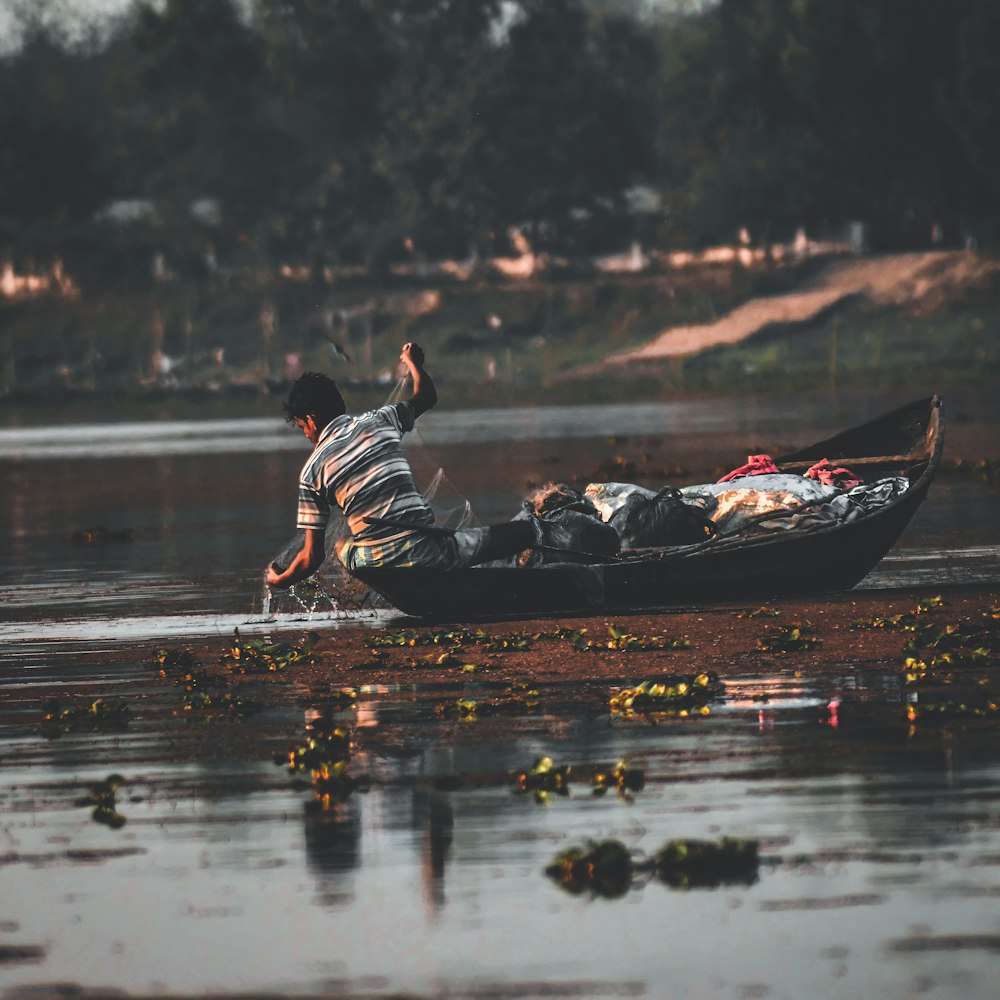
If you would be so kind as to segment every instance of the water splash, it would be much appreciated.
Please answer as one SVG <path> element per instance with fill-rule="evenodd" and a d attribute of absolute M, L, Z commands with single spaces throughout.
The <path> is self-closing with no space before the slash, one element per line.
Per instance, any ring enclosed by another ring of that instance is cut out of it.
<path fill-rule="evenodd" d="M 334 596 L 328 593 L 321 583 L 313 576 L 289 587 L 288 592 L 310 619 L 324 604 L 323 611 L 337 612 L 341 610 L 339 605 Z"/>

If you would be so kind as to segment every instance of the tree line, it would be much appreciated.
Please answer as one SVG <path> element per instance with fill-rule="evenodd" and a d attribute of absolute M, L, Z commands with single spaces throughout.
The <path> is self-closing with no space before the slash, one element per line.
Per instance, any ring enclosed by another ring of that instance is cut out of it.
<path fill-rule="evenodd" d="M 61 258 L 82 282 L 101 286 L 148 277 L 148 251 L 168 249 L 173 267 L 203 267 L 207 252 L 221 267 L 360 265 L 375 271 L 401 258 L 503 253 L 512 226 L 521 230 L 535 249 L 570 255 L 605 251 L 635 240 L 663 248 L 728 241 L 744 226 L 756 241 L 788 239 L 799 226 L 818 233 L 861 219 L 879 246 L 920 245 L 935 226 L 950 241 L 989 234 L 1000 209 L 1000 6 L 989 0 L 735 0 L 667 7 L 581 0 L 252 0 L 143 0 L 106 33 L 69 46 L 61 41 L 41 2 L 22 3 L 23 43 L 0 60 L 0 256 L 20 262 Z M 112 205 L 135 207 L 137 223 L 112 226 L 105 215 Z M 636 210 L 635 191 L 647 192 L 647 210 Z"/>

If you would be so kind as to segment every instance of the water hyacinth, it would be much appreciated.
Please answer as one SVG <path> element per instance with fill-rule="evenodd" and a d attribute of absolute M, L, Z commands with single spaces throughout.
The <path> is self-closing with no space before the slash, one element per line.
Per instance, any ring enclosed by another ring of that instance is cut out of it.
<path fill-rule="evenodd" d="M 786 626 L 777 626 L 765 637 L 757 639 L 757 652 L 795 652 L 811 650 L 820 644 L 821 640 L 804 632 L 801 625 L 797 623 Z"/>
<path fill-rule="evenodd" d="M 621 797 L 627 800 L 631 800 L 631 793 L 641 791 L 645 786 L 645 774 L 641 769 L 630 767 L 623 760 L 612 767 L 595 771 L 592 776 L 593 794 L 596 796 L 603 795 L 610 789 L 615 789 Z"/>
<path fill-rule="evenodd" d="M 531 767 L 515 774 L 516 789 L 520 792 L 533 792 L 536 800 L 542 803 L 549 801 L 552 794 L 569 795 L 569 776 L 571 767 L 567 765 L 557 766 L 551 757 L 545 755 L 535 760 Z"/>
<path fill-rule="evenodd" d="M 708 715 L 710 711 L 710 702 L 722 697 L 723 685 L 714 673 L 702 672 L 689 675 L 673 675 L 659 679 L 643 681 L 636 686 L 622 689 L 610 698 L 610 707 L 613 713 L 628 715 L 641 712 L 653 712 L 677 715 L 683 717 L 692 714 Z"/>
<path fill-rule="evenodd" d="M 585 845 L 568 848 L 558 853 L 552 863 L 546 867 L 545 874 L 562 888 L 574 895 L 588 894 L 594 897 L 613 899 L 623 897 L 632 887 L 635 867 L 632 856 L 627 847 L 619 840 L 610 839 L 599 842 L 588 841 Z"/>
<path fill-rule="evenodd" d="M 78 806 L 93 806 L 92 819 L 96 822 L 114 829 L 118 829 L 125 825 L 127 819 L 117 811 L 117 791 L 125 781 L 123 776 L 115 772 L 102 781 L 95 784 L 90 787 L 91 794 L 77 801 Z"/>
<path fill-rule="evenodd" d="M 244 639 L 236 628 L 230 649 L 220 657 L 220 662 L 225 665 L 233 672 L 242 674 L 277 672 L 297 663 L 306 664 L 316 664 L 316 659 L 313 650 L 320 638 L 317 632 L 309 632 L 301 644 L 273 643 L 266 639 Z"/>
<path fill-rule="evenodd" d="M 84 731 L 96 732 L 125 730 L 131 718 L 131 711 L 124 699 L 119 698 L 107 699 L 100 697 L 91 702 L 65 707 L 55 698 L 45 703 L 41 728 L 42 734 L 48 738 L 56 738 L 64 733 Z"/>
<path fill-rule="evenodd" d="M 689 640 L 682 638 L 678 639 L 661 636 L 650 636 L 646 637 L 634 635 L 615 625 L 608 625 L 609 638 L 605 640 L 591 640 L 586 638 L 586 628 L 565 635 L 577 650 L 595 651 L 610 650 L 627 652 L 653 650 L 681 650 L 690 648 Z"/>
<path fill-rule="evenodd" d="M 565 890 L 575 895 L 586 894 L 596 898 L 618 898 L 654 879 L 674 889 L 710 889 L 725 885 L 752 886 L 759 878 L 759 844 L 754 840 L 723 837 L 717 841 L 690 839 L 670 840 L 650 857 L 635 856 L 621 841 L 612 839 L 571 847 L 559 852 L 544 873 Z"/>
<path fill-rule="evenodd" d="M 717 841 L 690 839 L 669 840 L 651 859 L 656 876 L 662 882 L 677 889 L 709 888 L 732 884 L 752 885 L 758 880 L 759 858 L 757 841 L 724 837 Z"/>
<path fill-rule="evenodd" d="M 929 623 L 916 625 L 904 647 L 905 657 L 901 677 L 907 693 L 904 715 L 911 728 L 919 722 L 942 723 L 951 720 L 970 720 L 995 716 L 1000 710 L 1000 679 L 997 675 L 997 646 L 1000 630 L 991 609 L 983 609 L 981 621 L 969 621 L 940 624 Z"/>

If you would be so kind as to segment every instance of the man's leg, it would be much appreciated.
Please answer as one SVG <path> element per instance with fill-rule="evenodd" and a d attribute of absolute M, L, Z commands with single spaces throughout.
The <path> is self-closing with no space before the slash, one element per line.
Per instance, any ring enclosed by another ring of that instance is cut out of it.
<path fill-rule="evenodd" d="M 475 563 L 487 562 L 513 556 L 534 546 L 537 541 L 536 532 L 531 522 L 527 520 L 518 520 L 492 525 L 487 528 L 487 536 L 485 546 L 476 554 Z"/>

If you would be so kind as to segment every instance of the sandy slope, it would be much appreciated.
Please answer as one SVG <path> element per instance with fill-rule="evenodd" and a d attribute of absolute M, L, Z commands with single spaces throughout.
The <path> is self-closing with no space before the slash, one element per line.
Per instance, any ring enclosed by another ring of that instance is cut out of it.
<path fill-rule="evenodd" d="M 827 310 L 851 297 L 862 296 L 876 304 L 915 307 L 932 306 L 956 289 L 978 284 L 1000 268 L 997 261 L 983 258 L 973 252 L 938 251 L 911 253 L 833 261 L 800 291 L 788 294 L 753 299 L 713 323 L 669 328 L 638 349 L 608 356 L 606 364 L 622 364 L 689 355 L 709 348 L 736 343 L 773 324 L 801 324 L 814 319 Z"/>

